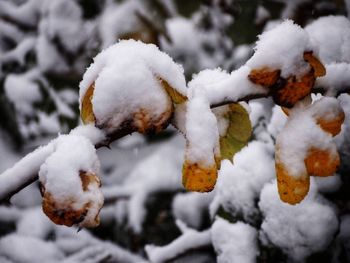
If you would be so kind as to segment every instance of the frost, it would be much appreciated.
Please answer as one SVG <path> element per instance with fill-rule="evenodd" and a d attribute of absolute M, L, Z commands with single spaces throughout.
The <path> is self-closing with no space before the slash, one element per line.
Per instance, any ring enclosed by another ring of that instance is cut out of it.
<path fill-rule="evenodd" d="M 211 236 L 214 248 L 217 253 L 217 263 L 239 263 L 243 262 L 248 263 L 252 263 L 256 262 L 256 258 L 259 253 L 257 243 L 257 238 L 258 234 L 256 229 L 249 225 L 242 222 L 237 222 L 232 224 L 227 221 L 223 219 L 217 218 L 214 223 L 211 229 Z"/>

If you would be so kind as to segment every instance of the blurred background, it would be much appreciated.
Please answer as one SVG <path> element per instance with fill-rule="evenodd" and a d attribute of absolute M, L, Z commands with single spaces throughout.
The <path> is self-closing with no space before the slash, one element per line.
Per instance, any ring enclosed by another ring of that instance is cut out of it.
<path fill-rule="evenodd" d="M 41 211 L 41 196 L 36 183 L 29 186 L 11 199 L 11 204 L 0 205 L 0 262 L 141 262 L 150 260 L 159 262 L 350 262 L 350 182 L 346 176 L 349 172 L 349 129 L 337 140 L 342 152 L 342 166 L 335 178 L 317 179 L 317 189 L 312 190 L 322 210 L 317 210 L 314 204 L 296 209 L 273 203 L 270 205 L 281 209 L 282 218 L 277 216 L 276 228 L 266 227 L 266 205 L 262 199 L 268 195 L 268 188 L 274 179 L 273 148 L 275 136 L 286 120 L 269 99 L 251 101 L 251 120 L 254 127 L 252 142 L 242 154 L 241 162 L 244 167 L 243 180 L 237 172 L 229 183 L 219 182 L 216 190 L 209 194 L 185 193 L 181 183 L 181 171 L 183 158 L 184 140 L 171 126 L 161 134 L 145 136 L 135 134 L 114 142 L 110 149 L 103 148 L 98 151 L 102 165 L 101 178 L 106 201 L 101 213 L 101 225 L 95 229 L 78 230 L 52 225 Z M 302 27 L 322 16 L 339 15 L 347 16 L 350 9 L 350 1 L 336 0 L 144 0 L 0 0 L 0 171 L 7 169 L 28 152 L 56 137 L 58 133 L 67 133 L 79 124 L 78 86 L 84 72 L 96 54 L 120 39 L 135 39 L 156 45 L 184 67 L 187 80 L 203 69 L 221 68 L 230 72 L 239 67 L 253 54 L 254 44 L 259 34 L 289 17 Z M 178 238 L 184 235 L 182 224 L 199 233 L 210 229 L 212 238 L 202 244 Z M 168 258 L 156 258 L 156 248 L 171 244 L 176 238 L 183 249 L 173 246 L 171 250 L 178 252 Z M 247 232 L 232 226 L 212 228 L 218 217 L 237 227 L 238 221 L 252 228 Z M 288 224 L 292 225 L 288 231 L 280 234 L 281 240 L 275 237 L 277 231 Z M 241 261 L 232 254 L 250 254 L 250 261 Z M 239 240 L 246 240 L 248 233 L 251 237 L 246 248 L 240 248 Z M 306 218 L 296 216 L 312 210 L 317 214 Z M 320 219 L 317 213 L 331 213 L 327 219 Z M 230 163 L 220 174 L 230 173 Z M 349 107 L 350 101 L 343 97 L 343 104 Z M 333 226 L 325 232 L 330 222 Z M 146 252 L 145 245 L 152 245 Z M 309 233 L 314 226 L 315 233 Z"/>

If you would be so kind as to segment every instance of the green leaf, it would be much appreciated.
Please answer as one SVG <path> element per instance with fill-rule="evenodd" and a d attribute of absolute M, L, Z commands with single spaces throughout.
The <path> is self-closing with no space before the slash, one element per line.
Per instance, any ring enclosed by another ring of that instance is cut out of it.
<path fill-rule="evenodd" d="M 243 106 L 237 103 L 228 105 L 229 109 L 222 117 L 229 121 L 228 127 L 224 136 L 220 136 L 220 143 L 221 159 L 227 159 L 232 161 L 234 154 L 241 150 L 248 142 L 251 136 L 252 132 L 252 128 L 248 113 Z"/>

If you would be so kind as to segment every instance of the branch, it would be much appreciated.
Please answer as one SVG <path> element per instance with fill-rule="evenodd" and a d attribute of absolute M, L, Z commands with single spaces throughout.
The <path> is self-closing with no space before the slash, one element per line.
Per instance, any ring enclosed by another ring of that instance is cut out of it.
<path fill-rule="evenodd" d="M 13 195 L 17 193 L 38 179 L 38 172 L 42 164 L 52 152 L 53 154 L 55 139 L 45 146 L 42 146 L 27 155 L 18 162 L 11 168 L 0 174 L 0 203 L 7 203 Z M 131 133 L 131 130 L 122 129 L 107 138 L 103 135 L 101 130 L 90 125 L 85 126 L 80 126 L 72 130 L 70 134 L 82 135 L 90 139 L 97 149 L 104 146 L 108 146 L 113 141 L 121 138 Z M 242 101 L 249 101 L 255 99 L 270 97 L 270 93 L 252 93 L 250 94 L 244 94 L 241 96 L 237 96 L 237 100 L 226 99 L 219 103 L 215 103 L 210 106 L 213 108 Z M 180 123 L 180 120 L 184 118 L 186 113 L 185 107 L 176 107 L 174 115 L 171 123 L 185 135 L 184 129 Z M 330 91 L 325 87 L 318 86 L 313 88 L 312 93 L 317 93 L 326 94 Z M 335 96 L 339 96 L 341 94 L 350 92 L 350 86 L 335 91 Z"/>
<path fill-rule="evenodd" d="M 211 246 L 211 237 L 210 230 L 206 230 L 201 232 L 188 228 L 180 221 L 176 223 L 179 225 L 180 230 L 184 231 L 182 235 L 169 244 L 165 246 L 161 247 L 152 245 L 146 245 L 145 249 L 149 259 L 152 261 L 150 262 L 159 263 L 166 262 L 179 256 L 190 250 Z"/>
<path fill-rule="evenodd" d="M 8 203 L 12 196 L 20 191 L 38 179 L 38 174 L 40 167 L 45 161 L 55 150 L 56 138 L 48 144 L 44 146 L 41 146 L 32 152 L 28 154 L 19 161 L 11 168 L 8 169 L 1 174 L 0 175 L 0 203 Z M 83 136 L 87 138 L 96 146 L 100 141 L 104 141 L 105 137 L 102 131 L 92 125 L 87 125 L 85 126 L 80 126 L 72 130 L 69 134 Z"/>
<path fill-rule="evenodd" d="M 46 159 L 54 150 L 54 140 L 47 145 L 40 147 L 35 150 L 27 155 L 18 162 L 11 168 L 7 170 L 0 175 L 0 198 L 1 202 L 7 202 L 15 194 L 24 188 L 38 179 L 38 173 L 40 166 L 44 163 Z"/>

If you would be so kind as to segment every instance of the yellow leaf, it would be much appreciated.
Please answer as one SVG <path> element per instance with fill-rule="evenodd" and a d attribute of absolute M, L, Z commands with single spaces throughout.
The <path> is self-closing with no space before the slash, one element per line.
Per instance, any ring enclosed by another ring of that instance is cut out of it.
<path fill-rule="evenodd" d="M 312 51 L 308 52 L 304 52 L 303 57 L 305 61 L 309 63 L 309 65 L 313 68 L 315 77 L 320 77 L 326 75 L 326 70 L 323 64 L 314 56 Z"/>
<path fill-rule="evenodd" d="M 338 153 L 337 152 L 333 153 L 329 151 L 315 148 L 311 148 L 310 150 L 309 148 L 308 154 L 304 161 L 306 166 L 307 171 L 309 175 L 325 177 L 325 176 L 329 176 L 333 175 L 336 171 L 340 164 L 340 158 Z"/>
<path fill-rule="evenodd" d="M 187 97 L 179 92 L 171 86 L 168 82 L 161 78 L 159 78 L 160 81 L 162 86 L 166 92 L 167 92 L 171 99 L 173 103 L 178 104 L 180 104 L 186 101 L 187 99 Z"/>
<path fill-rule="evenodd" d="M 185 189 L 189 191 L 206 192 L 212 191 L 216 183 L 217 177 L 217 165 L 215 164 L 210 167 L 205 166 L 197 163 L 191 163 L 187 160 L 185 160 L 182 171 L 183 173 L 182 181 Z"/>
<path fill-rule="evenodd" d="M 92 103 L 91 101 L 92 99 L 95 86 L 94 83 L 87 89 L 87 90 L 82 101 L 81 110 L 81 118 L 84 124 L 93 123 L 95 123 L 95 117 L 93 111 Z"/>
<path fill-rule="evenodd" d="M 334 119 L 330 120 L 326 120 L 321 117 L 316 119 L 317 123 L 324 131 L 329 133 L 333 135 L 331 136 L 335 136 L 340 133 L 341 129 L 341 127 L 345 119 L 345 115 L 343 111 L 341 111 Z"/>
<path fill-rule="evenodd" d="M 251 124 L 248 113 L 243 106 L 237 103 L 229 104 L 229 110 L 224 116 L 229 122 L 229 124 L 225 135 L 220 137 L 220 145 L 221 159 L 227 159 L 232 161 L 234 154 L 241 150 L 248 142 L 251 136 L 252 130 Z"/>
<path fill-rule="evenodd" d="M 310 178 L 308 174 L 304 174 L 297 176 L 293 176 L 288 173 L 286 168 L 283 163 L 276 162 L 276 167 L 277 183 L 279 195 L 281 200 L 292 205 L 299 203 L 303 200 L 309 191 L 310 185 Z M 276 155 L 278 152 L 276 149 Z"/>

